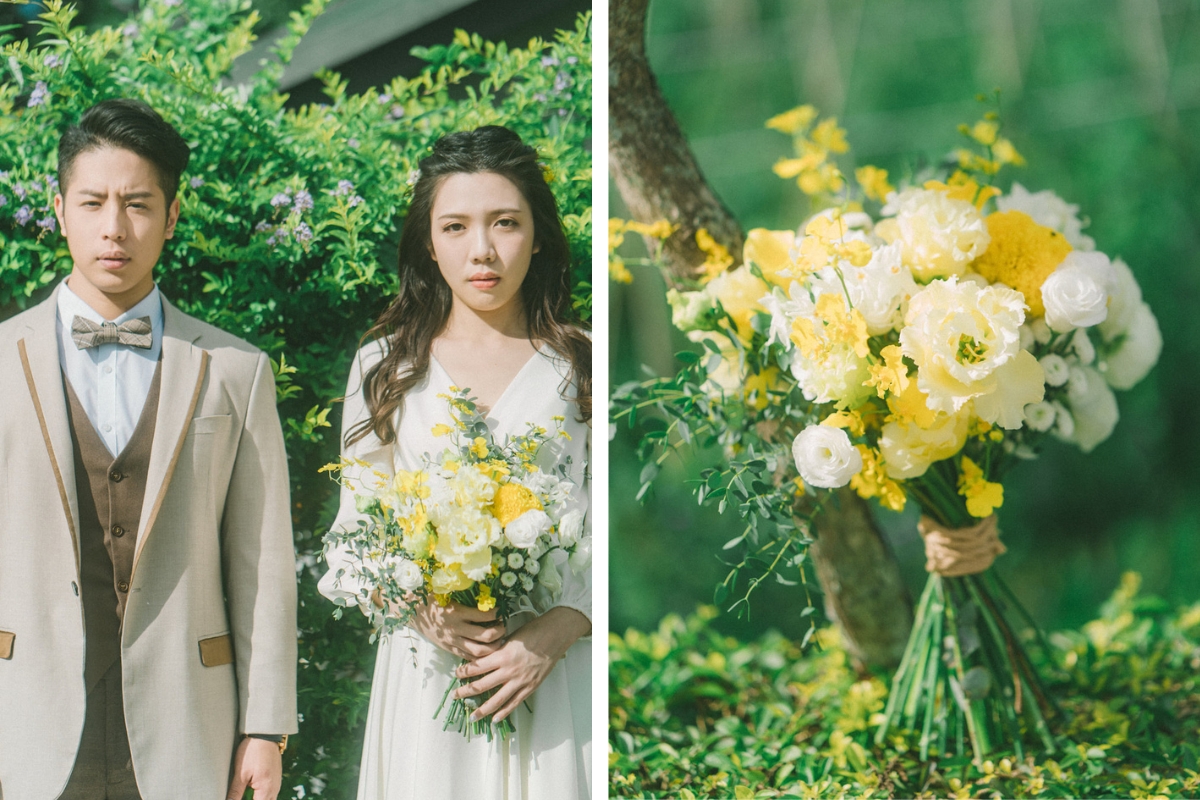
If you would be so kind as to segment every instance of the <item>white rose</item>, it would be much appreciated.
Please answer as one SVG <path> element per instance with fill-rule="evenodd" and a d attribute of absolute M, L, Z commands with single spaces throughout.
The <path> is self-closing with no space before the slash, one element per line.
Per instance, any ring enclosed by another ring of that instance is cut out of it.
<path fill-rule="evenodd" d="M 990 241 L 990 235 L 981 215 L 972 203 L 951 198 L 943 191 L 909 188 L 890 196 L 882 214 L 895 218 L 881 221 L 875 232 L 890 242 L 900 242 L 904 262 L 918 279 L 924 280 L 963 274 L 974 259 L 983 253 Z"/>
<path fill-rule="evenodd" d="M 573 573 L 577 575 L 582 575 L 588 570 L 591 564 L 592 556 L 592 539 L 589 535 L 581 539 L 576 545 L 569 557 L 569 564 Z"/>
<path fill-rule="evenodd" d="M 1020 211 L 1026 214 L 1039 224 L 1062 233 L 1075 250 L 1094 250 L 1094 240 L 1080 232 L 1085 225 L 1078 217 L 1079 206 L 1067 203 L 1049 190 L 1033 193 L 1028 192 L 1021 184 L 1014 182 L 1010 195 L 998 197 L 996 201 L 1000 211 Z"/>
<path fill-rule="evenodd" d="M 1057 413 L 1055 407 L 1050 403 L 1044 401 L 1030 404 L 1025 407 L 1025 421 L 1030 429 L 1037 432 L 1045 432 L 1055 425 Z"/>
<path fill-rule="evenodd" d="M 1131 388 L 1143 379 L 1157 361 L 1161 353 L 1163 342 L 1161 331 L 1154 315 L 1147 304 L 1143 302 L 1137 308 L 1119 346 L 1107 356 L 1101 367 L 1106 381 L 1114 388 L 1123 390 Z"/>
<path fill-rule="evenodd" d="M 792 447 L 793 458 L 803 480 L 810 485 L 823 488 L 836 488 L 846 485 L 852 477 L 862 470 L 863 464 L 861 454 L 854 448 L 845 430 L 818 424 L 808 426 L 795 437 Z"/>
<path fill-rule="evenodd" d="M 1042 357 L 1040 361 L 1045 375 L 1045 383 L 1052 387 L 1062 386 L 1070 378 L 1069 365 L 1059 354 L 1052 353 Z"/>
<path fill-rule="evenodd" d="M 1098 372 L 1089 367 L 1081 367 L 1086 373 L 1086 382 L 1080 384 L 1080 391 L 1071 397 L 1070 403 L 1074 426 L 1071 434 L 1061 436 L 1078 445 L 1083 452 L 1088 453 L 1110 436 L 1119 418 L 1119 411 L 1114 394 Z"/>
<path fill-rule="evenodd" d="M 538 537 L 549 533 L 553 523 L 550 518 L 543 510 L 534 509 L 525 512 L 508 524 L 504 530 L 505 535 L 513 546 L 524 549 L 529 548 L 537 541 Z"/>
<path fill-rule="evenodd" d="M 1098 328 L 1105 341 L 1111 341 L 1125 332 L 1133 323 L 1135 315 L 1143 302 L 1141 289 L 1128 265 L 1118 257 L 1111 262 L 1108 315 Z"/>
<path fill-rule="evenodd" d="M 562 517 L 559 527 L 559 536 L 560 542 L 564 547 L 568 547 L 579 539 L 583 535 L 584 512 L 579 509 L 573 509 Z"/>
<path fill-rule="evenodd" d="M 402 563 L 397 566 L 394 573 L 398 583 L 401 588 L 406 591 L 414 591 L 419 588 L 424 584 L 424 576 L 420 567 L 410 560 L 404 559 Z"/>
<path fill-rule="evenodd" d="M 1108 288 L 1111 278 L 1111 265 L 1107 256 L 1098 252 L 1072 251 L 1046 280 L 1041 287 L 1042 300 L 1046 310 L 1045 321 L 1052 330 L 1063 333 L 1079 327 L 1091 327 L 1104 321 L 1108 312 Z"/>

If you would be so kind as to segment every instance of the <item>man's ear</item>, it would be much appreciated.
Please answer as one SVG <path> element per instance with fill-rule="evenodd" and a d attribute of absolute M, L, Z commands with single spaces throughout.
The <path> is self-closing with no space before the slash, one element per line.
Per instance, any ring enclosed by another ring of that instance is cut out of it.
<path fill-rule="evenodd" d="M 54 212 L 59 224 L 59 228 L 65 238 L 66 235 L 66 226 L 63 213 L 64 204 L 64 200 L 61 193 L 56 193 L 54 199 Z"/>
<path fill-rule="evenodd" d="M 180 203 L 178 196 L 172 202 L 167 210 L 167 217 L 165 235 L 164 239 L 170 239 L 174 237 L 175 227 L 179 217 Z"/>

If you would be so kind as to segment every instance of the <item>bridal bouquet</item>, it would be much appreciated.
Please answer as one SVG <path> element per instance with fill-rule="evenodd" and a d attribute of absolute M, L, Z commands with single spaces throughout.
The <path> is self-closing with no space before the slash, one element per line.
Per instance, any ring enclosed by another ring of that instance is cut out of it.
<path fill-rule="evenodd" d="M 361 605 L 369 610 L 374 627 L 386 636 L 411 623 L 418 603 L 455 601 L 486 611 L 495 609 L 499 625 L 518 613 L 547 608 L 563 587 L 553 552 L 566 551 L 571 570 L 583 571 L 590 553 L 590 538 L 584 536 L 584 513 L 571 504 L 572 481 L 538 468 L 537 453 L 551 439 L 568 436 L 557 417 L 554 431 L 530 423 L 527 432 L 498 445 L 468 392 L 453 387 L 447 400 L 452 424 L 438 424 L 432 431 L 450 442 L 442 452 L 425 456 L 424 469 L 387 475 L 373 472 L 374 486 L 362 485 L 352 477 L 370 465 L 344 460 L 323 470 L 339 473 L 339 481 L 355 492 L 358 510 L 364 517 L 355 529 L 330 531 L 325 538 L 327 548 L 344 547 L 351 553 L 350 571 L 361 586 Z M 511 721 L 470 720 L 470 715 L 489 695 L 451 700 L 444 727 L 456 726 L 464 735 L 506 736 L 513 731 Z M 455 679 L 438 709 L 438 715 L 459 683 Z"/>
<path fill-rule="evenodd" d="M 1128 265 L 1095 249 L 1076 208 L 1049 191 L 1031 192 L 1014 182 L 1006 193 L 993 184 L 1002 167 L 1023 162 L 992 113 L 961 131 L 974 146 L 952 154 L 949 168 L 894 188 L 885 170 L 862 166 L 851 183 L 834 160 L 849 148 L 837 123 L 805 105 L 767 121 L 768 126 L 793 136 L 796 156 L 778 161 L 774 171 L 812 197 L 815 213 L 793 231 L 750 230 L 740 268 L 703 277 L 696 291 L 669 291 L 674 323 L 706 346 L 707 364 L 689 367 L 709 388 L 707 400 L 672 405 L 685 381 L 663 389 L 625 388 L 631 414 L 646 393 L 687 429 L 710 426 L 740 469 L 730 489 L 743 509 L 774 508 L 788 493 L 822 502 L 821 490 L 846 486 L 897 511 L 914 499 L 921 507 L 929 577 L 877 736 L 880 742 L 893 727 L 918 731 L 921 756 L 970 748 L 978 756 L 1034 738 L 1049 752 L 1055 745 L 1047 720 L 1056 713 L 1016 633 L 1014 615 L 1033 625 L 990 565 L 1004 551 L 994 513 L 1004 501 L 1003 475 L 1053 437 L 1090 451 L 1110 435 L 1119 417 L 1113 389 L 1128 389 L 1144 377 L 1157 360 L 1163 339 Z"/>

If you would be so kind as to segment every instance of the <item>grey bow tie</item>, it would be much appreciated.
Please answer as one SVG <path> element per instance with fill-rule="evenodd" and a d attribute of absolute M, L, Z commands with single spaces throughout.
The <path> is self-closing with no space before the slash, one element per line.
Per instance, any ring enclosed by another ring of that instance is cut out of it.
<path fill-rule="evenodd" d="M 109 321 L 98 324 L 87 318 L 74 316 L 71 327 L 73 341 L 80 350 L 91 348 L 106 344 L 122 344 L 141 349 L 151 349 L 153 340 L 152 335 L 151 318 L 146 316 L 129 320 L 119 325 Z"/>

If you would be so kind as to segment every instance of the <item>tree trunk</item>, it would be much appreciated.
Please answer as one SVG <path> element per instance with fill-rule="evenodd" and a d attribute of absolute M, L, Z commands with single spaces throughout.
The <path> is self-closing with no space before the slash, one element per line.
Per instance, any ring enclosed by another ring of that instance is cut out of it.
<path fill-rule="evenodd" d="M 664 253 L 670 273 L 677 279 L 694 279 L 705 258 L 695 243 L 695 232 L 703 227 L 740 262 L 744 238 L 740 225 L 708 185 L 652 73 L 645 52 L 645 23 L 649 0 L 610 0 L 610 110 L 610 170 L 621 196 L 635 219 L 649 223 L 665 218 L 680 228 L 665 242 Z M 893 555 L 874 525 L 865 502 L 849 489 L 842 489 L 817 519 L 817 543 L 811 551 L 830 617 L 840 624 L 852 656 L 868 665 L 889 666 L 898 663 L 911 628 L 912 605 Z"/>

